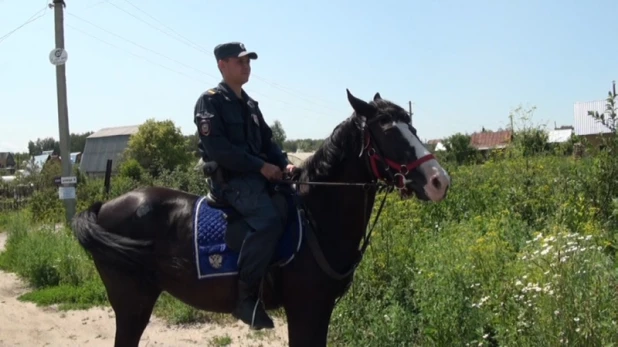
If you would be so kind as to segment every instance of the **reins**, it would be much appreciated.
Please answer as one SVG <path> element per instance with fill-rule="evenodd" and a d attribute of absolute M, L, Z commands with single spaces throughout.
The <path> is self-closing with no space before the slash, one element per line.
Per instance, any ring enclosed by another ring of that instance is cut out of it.
<path fill-rule="evenodd" d="M 399 190 L 405 189 L 405 175 L 423 163 L 434 158 L 431 153 L 411 163 L 405 164 L 399 164 L 384 156 L 380 148 L 374 145 L 376 143 L 370 128 L 364 123 L 359 125 L 361 132 L 362 146 L 359 158 L 366 152 L 367 156 L 365 162 L 369 170 L 374 177 L 374 181 L 365 183 L 343 182 L 321 182 L 311 181 L 305 182 L 286 179 L 277 182 L 282 184 L 293 185 L 298 193 L 301 185 L 318 186 L 344 186 L 361 187 L 365 190 L 364 199 L 363 222 L 367 221 L 357 257 L 348 270 L 342 273 L 338 272 L 332 268 L 325 256 L 314 232 L 319 229 L 310 211 L 299 198 L 297 203 L 302 206 L 301 213 L 306 214 L 305 220 L 311 224 L 311 228 L 306 228 L 305 234 L 310 249 L 320 268 L 331 278 L 338 281 L 345 280 L 353 274 L 363 259 L 364 254 L 370 243 L 371 237 L 381 214 L 387 197 L 395 188 Z M 367 216 L 368 193 L 371 187 L 376 187 L 376 194 L 386 190 L 372 225 L 369 229 L 370 220 Z M 335 306 L 352 284 L 351 279 L 347 284 L 342 293 L 336 300 Z M 380 163 L 387 177 L 380 174 L 378 163 Z M 376 118 L 371 120 L 369 124 L 377 120 Z"/>

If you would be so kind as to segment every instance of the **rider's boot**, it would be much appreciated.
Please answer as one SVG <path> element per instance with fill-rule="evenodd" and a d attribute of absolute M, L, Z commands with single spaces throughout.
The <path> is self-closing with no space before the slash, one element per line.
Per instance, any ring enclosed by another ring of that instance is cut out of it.
<path fill-rule="evenodd" d="M 250 285 L 239 279 L 238 288 L 238 299 L 236 308 L 232 313 L 234 317 L 243 321 L 244 323 L 249 325 L 252 330 L 260 330 L 264 328 L 269 329 L 274 328 L 274 324 L 264 308 L 263 304 L 257 295 L 258 291 L 257 285 Z"/>

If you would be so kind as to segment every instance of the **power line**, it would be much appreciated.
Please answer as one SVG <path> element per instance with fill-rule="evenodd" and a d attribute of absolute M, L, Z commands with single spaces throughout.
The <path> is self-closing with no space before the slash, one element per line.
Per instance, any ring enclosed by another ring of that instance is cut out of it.
<path fill-rule="evenodd" d="M 207 55 L 212 54 L 202 47 L 179 33 L 164 23 L 140 8 L 128 0 L 123 0 L 128 4 L 134 8 L 171 31 L 175 33 L 178 37 L 175 37 L 146 21 L 138 17 L 124 9 L 110 2 L 107 3 L 113 6 L 119 10 L 155 29 L 173 38 L 198 51 Z M 335 112 L 340 112 L 340 110 L 333 108 L 329 104 L 317 102 L 314 100 L 318 98 L 308 98 L 305 93 L 300 92 L 260 76 L 256 74 L 252 74 L 253 77 L 264 82 L 274 88 L 304 100 L 315 105 L 328 109 Z"/>
<path fill-rule="evenodd" d="M 133 41 L 106 29 L 74 14 L 70 13 L 67 10 L 66 14 L 91 25 L 111 35 L 145 50 L 172 61 L 185 67 L 208 76 L 218 81 L 221 79 L 207 72 L 177 60 Z M 300 108 L 310 112 L 331 118 L 332 116 L 314 110 L 309 108 L 298 105 L 295 105 L 285 101 L 271 97 L 265 94 L 255 90 L 252 90 L 246 89 L 253 94 L 261 95 L 266 98 L 286 104 L 296 108 Z M 98 40 L 108 44 L 111 44 L 103 40 L 76 28 L 75 26 L 66 25 Z M 177 70 L 171 69 L 160 64 L 149 61 L 150 62 L 171 71 L 179 73 Z M 130 54 L 147 60 L 146 58 L 130 53 Z M 200 80 L 200 82 L 205 83 L 204 81 Z M 181 73 L 186 76 L 187 74 Z M 114 46 L 116 48 L 120 47 Z"/>
<path fill-rule="evenodd" d="M 67 14 L 77 19 L 87 23 L 109 34 L 129 43 L 155 54 L 172 61 L 185 67 L 201 73 L 206 75 L 216 80 L 220 80 L 217 77 L 209 73 L 186 64 L 175 59 L 144 46 L 131 40 L 110 31 L 104 28 L 89 21 L 71 13 L 67 13 Z"/>
<path fill-rule="evenodd" d="M 111 43 L 105 40 L 93 35 L 70 24 L 66 24 L 66 26 L 83 34 L 108 45 L 112 47 L 125 52 L 136 57 L 144 60 L 150 63 L 165 69 L 194 80 L 201 83 L 206 83 L 205 81 L 197 78 L 193 76 L 171 68 L 159 63 L 153 61 L 143 56 L 136 54 Z"/>
<path fill-rule="evenodd" d="M 183 40 L 185 44 L 199 51 L 207 54 L 208 52 L 205 48 L 193 42 L 182 35 L 164 23 L 141 9 L 128 0 L 123 0 L 128 4 L 139 11 L 177 35 L 177 38 L 172 35 L 149 23 L 111 2 L 108 2 L 108 4 L 113 6 L 129 15 L 134 18 L 167 35 L 173 38 L 178 39 L 179 38 Z"/>
<path fill-rule="evenodd" d="M 0 43 L 17 31 L 27 25 L 33 22 L 42 17 L 47 13 L 45 12 L 44 12 L 48 7 L 49 6 L 45 6 L 45 7 L 35 13 L 27 20 L 16 28 L 10 31 L 4 35 L 0 37 Z"/>

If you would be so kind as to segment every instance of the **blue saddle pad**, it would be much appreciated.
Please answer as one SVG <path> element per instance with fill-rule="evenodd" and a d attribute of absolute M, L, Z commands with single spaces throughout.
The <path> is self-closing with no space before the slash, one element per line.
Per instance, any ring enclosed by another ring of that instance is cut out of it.
<path fill-rule="evenodd" d="M 193 209 L 194 227 L 194 242 L 198 279 L 204 279 L 225 276 L 236 275 L 238 271 L 237 261 L 239 257 L 239 253 L 229 248 L 225 242 L 225 234 L 227 227 L 227 222 L 224 217 L 228 208 L 222 209 L 209 206 L 204 195 L 196 201 Z M 301 214 L 290 195 L 286 194 L 288 209 L 287 223 L 285 230 L 276 247 L 276 262 L 282 262 L 279 266 L 284 266 L 290 262 L 300 248 L 302 239 L 303 226 Z"/>

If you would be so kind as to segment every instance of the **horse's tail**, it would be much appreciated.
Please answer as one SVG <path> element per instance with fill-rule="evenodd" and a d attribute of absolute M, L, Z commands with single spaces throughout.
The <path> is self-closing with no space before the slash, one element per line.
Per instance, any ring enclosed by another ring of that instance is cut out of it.
<path fill-rule="evenodd" d="M 79 213 L 73 218 L 72 225 L 73 232 L 79 244 L 95 258 L 103 263 L 126 272 L 136 273 L 142 276 L 151 272 L 154 259 L 152 240 L 137 240 L 110 232 L 97 223 L 97 216 L 103 204 L 100 200 L 91 205 L 88 209 Z"/>

